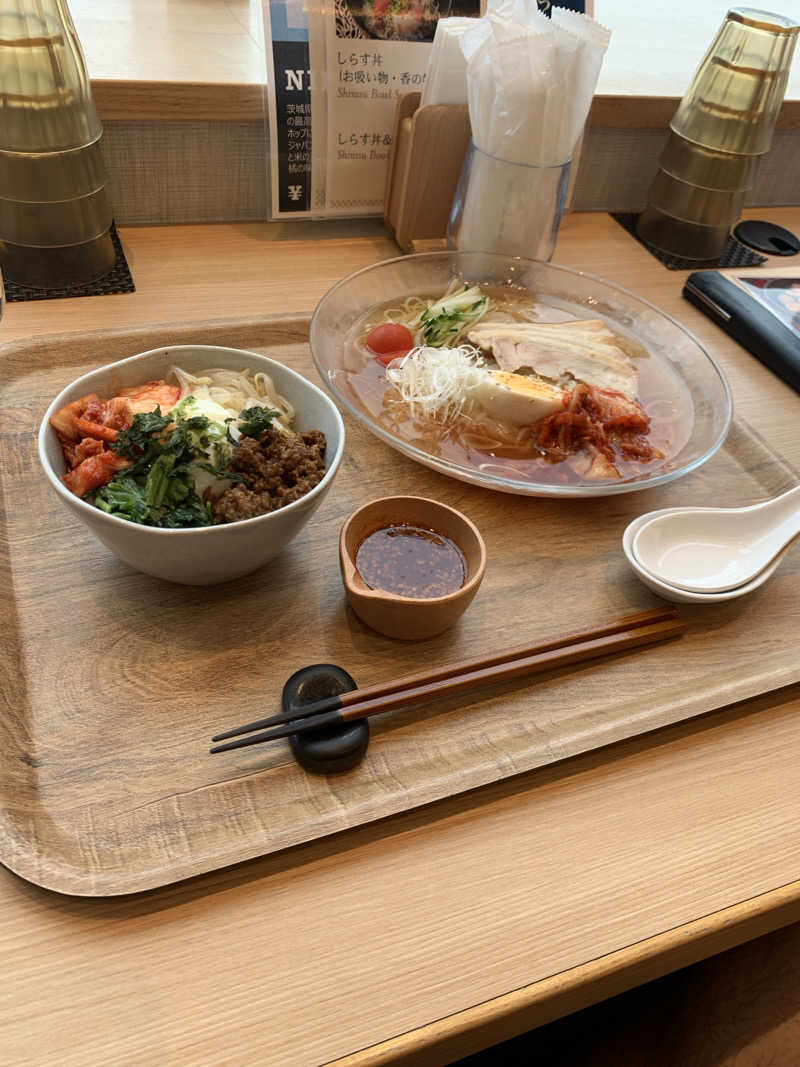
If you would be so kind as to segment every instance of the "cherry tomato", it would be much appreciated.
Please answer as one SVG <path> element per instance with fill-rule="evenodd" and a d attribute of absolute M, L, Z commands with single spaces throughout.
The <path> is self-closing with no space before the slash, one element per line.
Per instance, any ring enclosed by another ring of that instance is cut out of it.
<path fill-rule="evenodd" d="M 384 366 L 388 366 L 393 360 L 405 357 L 411 349 L 403 349 L 382 354 L 375 357 L 377 362 Z"/>
<path fill-rule="evenodd" d="M 381 355 L 403 350 L 406 351 L 414 346 L 414 339 L 410 329 L 406 325 L 391 323 L 384 323 L 374 328 L 367 336 L 365 340 L 366 347 L 373 352 Z"/>

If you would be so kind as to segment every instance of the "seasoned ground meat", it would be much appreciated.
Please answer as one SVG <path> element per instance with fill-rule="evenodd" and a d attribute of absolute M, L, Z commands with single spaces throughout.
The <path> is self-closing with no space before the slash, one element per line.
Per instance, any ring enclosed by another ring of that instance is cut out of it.
<path fill-rule="evenodd" d="M 214 504 L 214 514 L 216 522 L 231 522 L 250 518 L 276 510 L 302 497 L 321 481 L 325 473 L 325 459 L 326 441 L 324 433 L 314 430 L 290 436 L 274 429 L 269 429 L 256 440 L 245 436 L 234 451 L 231 466 L 245 477 L 245 482 L 226 491 Z"/>

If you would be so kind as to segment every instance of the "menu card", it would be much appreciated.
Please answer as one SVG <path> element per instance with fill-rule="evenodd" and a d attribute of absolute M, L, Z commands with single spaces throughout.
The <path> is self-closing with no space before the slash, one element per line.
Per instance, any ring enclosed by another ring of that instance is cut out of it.
<path fill-rule="evenodd" d="M 263 0 L 267 49 L 271 200 L 271 219 L 381 215 L 382 210 L 397 98 L 404 93 L 423 89 L 431 44 L 439 17 L 480 15 L 480 0 Z"/>
<path fill-rule="evenodd" d="M 683 295 L 800 394 L 800 278 L 797 267 L 770 269 L 767 274 L 760 268 L 761 273 L 738 276 L 710 270 L 692 272 L 686 281 Z"/>
<path fill-rule="evenodd" d="M 486 4 L 480 0 L 262 0 L 267 54 L 267 107 L 269 130 L 270 217 L 274 219 L 317 218 L 382 215 L 397 98 L 404 93 L 424 88 L 431 46 L 439 17 L 478 17 Z M 564 0 L 556 6 L 591 12 L 591 1 Z M 536 0 L 540 8 L 548 14 L 552 0 Z"/>

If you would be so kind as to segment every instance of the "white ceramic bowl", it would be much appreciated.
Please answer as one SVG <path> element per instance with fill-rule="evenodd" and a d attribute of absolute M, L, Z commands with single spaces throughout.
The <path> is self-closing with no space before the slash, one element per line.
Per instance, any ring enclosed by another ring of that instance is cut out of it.
<path fill-rule="evenodd" d="M 252 352 L 214 346 L 186 345 L 155 349 L 100 368 L 74 381 L 53 400 L 42 421 L 38 441 L 40 460 L 48 480 L 65 506 L 106 546 L 132 567 L 158 578 L 189 585 L 213 585 L 240 577 L 262 567 L 292 541 L 322 502 L 333 481 L 343 453 L 345 434 L 342 418 L 333 402 L 322 390 L 292 370 L 267 357 Z M 48 420 L 62 406 L 90 392 L 112 397 L 119 388 L 162 378 L 173 363 L 191 372 L 210 367 L 237 369 L 247 368 L 269 374 L 278 390 L 296 409 L 294 427 L 299 431 L 318 429 L 326 433 L 326 475 L 307 495 L 275 512 L 230 524 L 192 529 L 167 530 L 139 525 L 106 513 L 72 494 L 59 479 L 66 469 L 59 441 Z"/>

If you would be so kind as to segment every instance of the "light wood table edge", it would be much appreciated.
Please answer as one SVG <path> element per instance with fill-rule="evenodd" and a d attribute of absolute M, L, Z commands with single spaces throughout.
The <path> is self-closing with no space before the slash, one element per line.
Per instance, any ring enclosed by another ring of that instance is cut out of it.
<path fill-rule="evenodd" d="M 308 341 L 312 312 L 289 312 L 265 316 L 251 315 L 190 319 L 182 318 L 157 320 L 121 326 L 113 326 L 106 329 L 83 329 L 56 331 L 28 336 L 13 337 L 7 340 L 0 340 L 0 357 L 13 357 L 20 349 L 23 354 L 30 349 L 45 350 L 49 346 L 59 342 L 80 343 L 102 333 L 111 340 L 118 340 L 143 334 L 183 334 L 193 331 L 201 332 L 206 329 L 223 329 L 230 327 L 244 332 L 250 330 L 263 333 L 267 344 L 274 331 L 297 334 L 297 342 Z M 181 343 L 195 343 L 185 340 Z"/>
<path fill-rule="evenodd" d="M 99 117 L 104 121 L 184 122 L 210 121 L 253 122 L 262 123 L 264 119 L 264 85 L 256 83 L 196 83 L 99 79 L 92 81 L 92 90 Z"/>
<path fill-rule="evenodd" d="M 100 118 L 104 121 L 190 122 L 202 121 L 264 122 L 264 83 L 215 83 L 110 79 L 92 80 L 92 90 Z M 678 105 L 680 97 L 598 94 L 594 99 L 589 118 L 589 126 L 611 128 L 666 128 Z M 800 130 L 800 100 L 784 100 L 776 127 L 780 130 Z"/>
<path fill-rule="evenodd" d="M 620 128 L 654 128 L 663 129 L 668 126 L 680 102 L 680 97 L 625 95 L 609 95 L 599 94 L 594 97 L 589 117 L 589 127 Z M 800 130 L 800 100 L 784 100 L 778 118 L 776 130 Z"/>
<path fill-rule="evenodd" d="M 332 1062 L 331 1067 L 404 1067 L 439 1067 L 667 974 L 771 932 L 800 919 L 800 881 L 796 881 L 563 972 L 515 990 Z"/>

